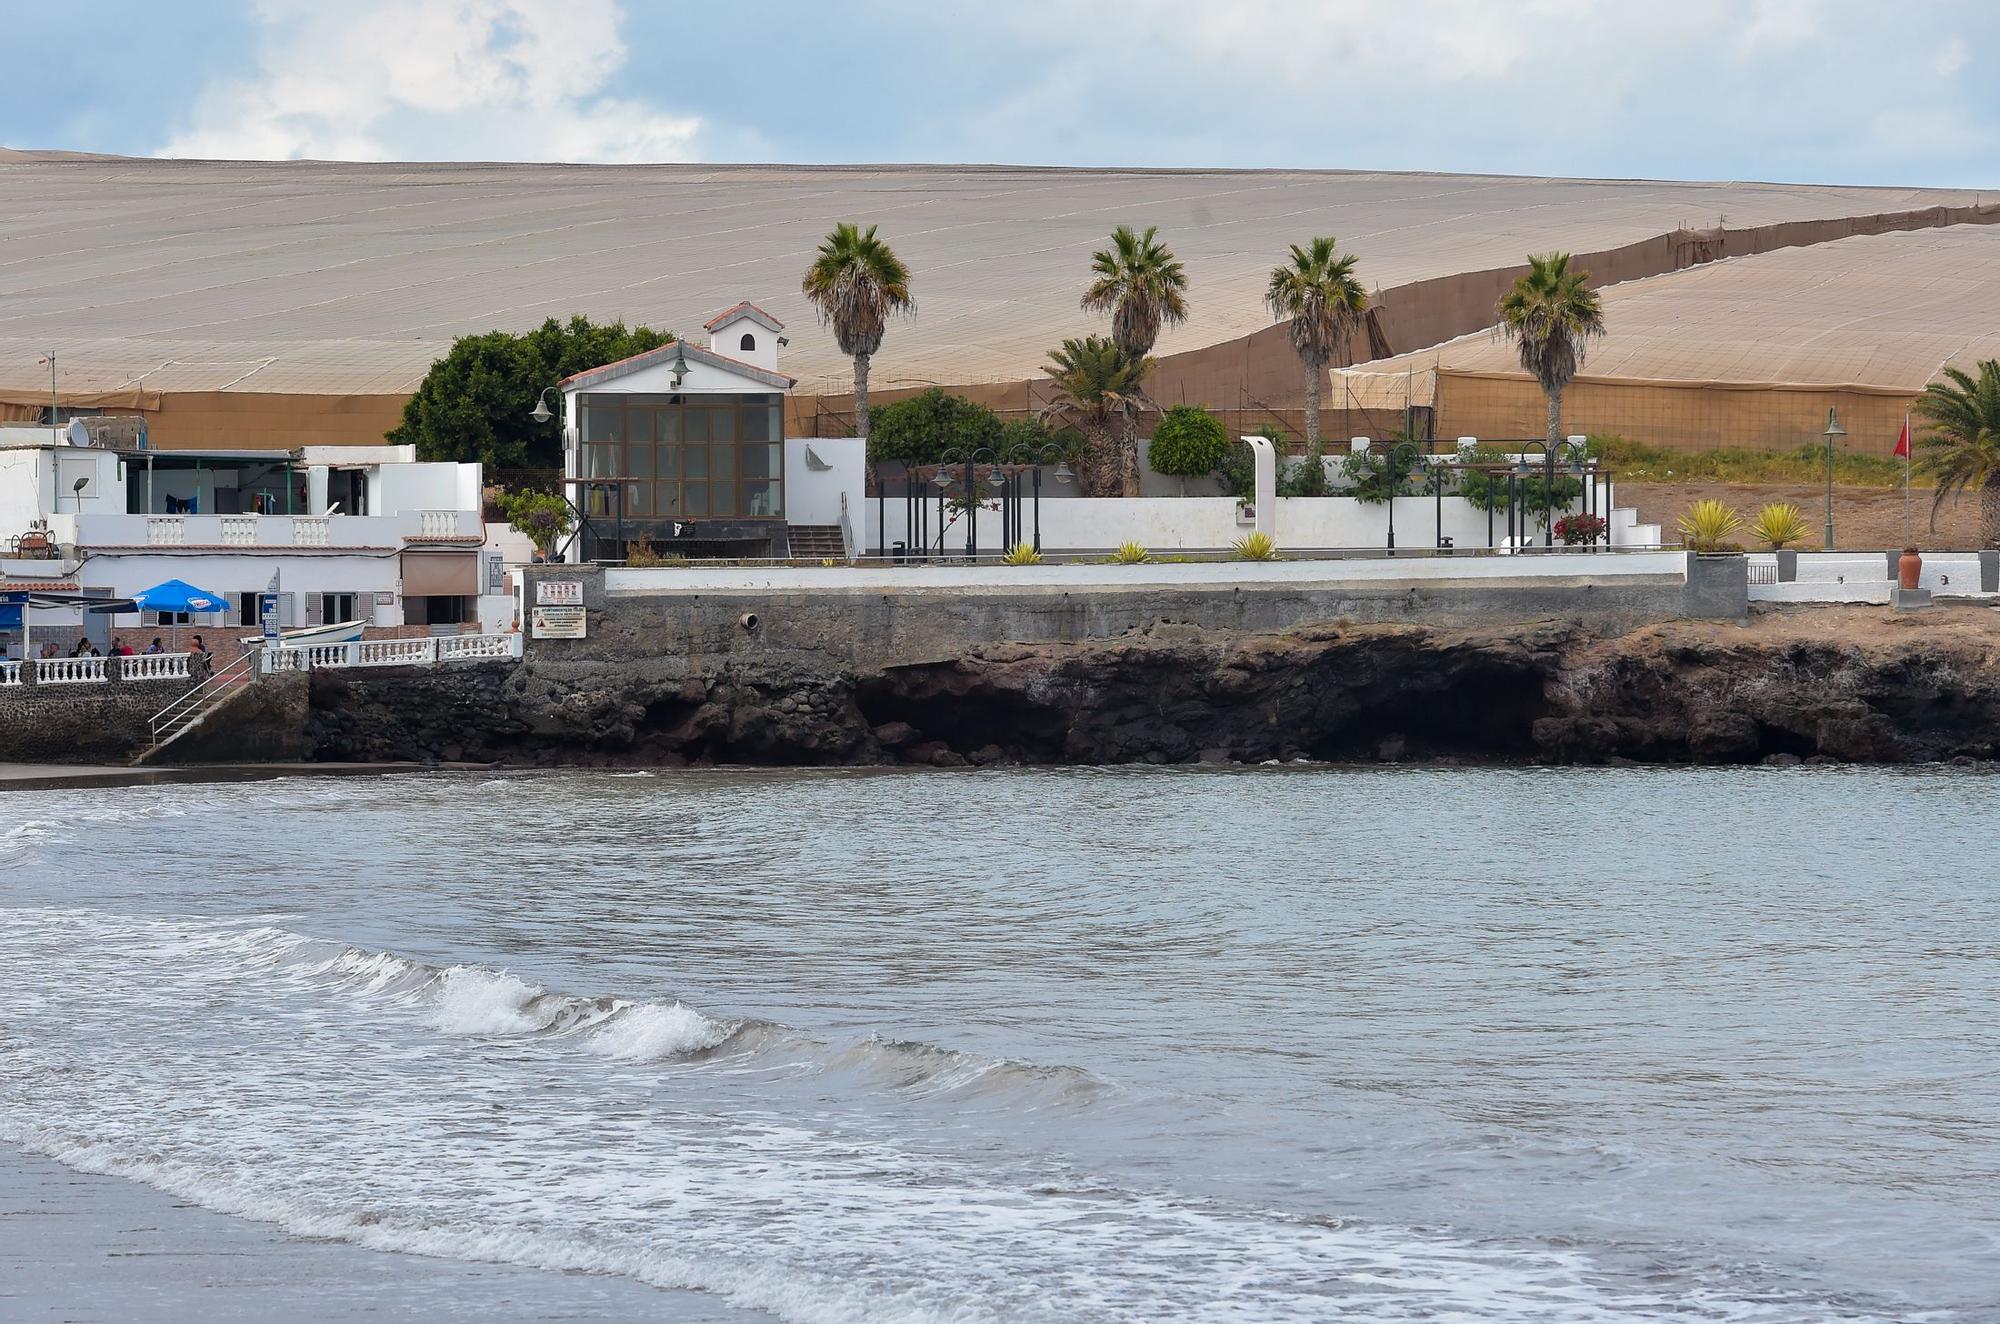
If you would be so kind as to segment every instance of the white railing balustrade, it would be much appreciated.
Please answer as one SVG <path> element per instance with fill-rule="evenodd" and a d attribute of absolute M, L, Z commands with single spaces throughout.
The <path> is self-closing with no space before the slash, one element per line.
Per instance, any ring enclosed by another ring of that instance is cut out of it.
<path fill-rule="evenodd" d="M 318 547 L 328 546 L 329 541 L 329 518 L 324 516 L 314 517 L 292 517 L 292 541 L 295 546 Z"/>
<path fill-rule="evenodd" d="M 501 635 L 464 635 L 453 637 L 440 637 L 433 640 L 437 661 L 504 659 L 513 655 L 514 641 L 518 636 Z"/>
<path fill-rule="evenodd" d="M 106 681 L 105 657 L 79 657 L 75 658 L 50 658 L 37 660 L 35 676 L 37 684 L 62 684 L 102 682 Z"/>
<path fill-rule="evenodd" d="M 183 679 L 190 675 L 190 653 L 162 653 L 158 654 L 136 654 L 121 658 L 120 674 L 124 680 Z"/>
<path fill-rule="evenodd" d="M 148 516 L 147 521 L 147 544 L 155 546 L 164 545 L 183 545 L 186 540 L 186 519 L 181 516 Z"/>
<path fill-rule="evenodd" d="M 220 526 L 219 543 L 225 546 L 255 546 L 258 542 L 258 516 L 224 516 L 219 519 Z"/>
<path fill-rule="evenodd" d="M 443 538 L 459 536 L 459 512 L 452 510 L 421 510 L 417 512 L 419 519 L 419 536 L 426 538 Z"/>
<path fill-rule="evenodd" d="M 398 639 L 277 647 L 266 650 L 266 671 L 285 672 L 337 668 L 391 666 L 434 665 L 444 662 L 506 659 L 520 656 L 521 636 L 516 634 Z"/>
<path fill-rule="evenodd" d="M 17 661 L 5 661 L 0 663 L 0 687 L 15 686 L 22 684 L 21 673 L 21 664 Z"/>

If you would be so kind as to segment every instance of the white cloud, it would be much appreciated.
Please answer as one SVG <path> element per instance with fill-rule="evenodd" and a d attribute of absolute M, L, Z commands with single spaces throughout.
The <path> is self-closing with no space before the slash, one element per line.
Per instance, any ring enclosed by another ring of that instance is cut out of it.
<path fill-rule="evenodd" d="M 1955 76 L 1967 67 L 1971 57 L 1968 45 L 1962 38 L 1954 36 L 1946 41 L 1934 61 L 1935 72 L 1942 77 L 1950 78 Z"/>
<path fill-rule="evenodd" d="M 190 125 L 159 150 L 160 156 L 268 159 L 490 159 L 635 162 L 692 160 L 702 120 L 603 95 L 603 90 L 626 59 L 618 0 L 346 0 L 261 0 L 254 12 L 260 30 L 255 72 L 209 85 L 197 102 Z"/>

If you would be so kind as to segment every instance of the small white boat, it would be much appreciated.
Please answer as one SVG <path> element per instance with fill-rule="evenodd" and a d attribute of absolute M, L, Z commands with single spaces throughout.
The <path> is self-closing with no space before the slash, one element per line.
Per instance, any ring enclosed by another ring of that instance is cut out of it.
<path fill-rule="evenodd" d="M 366 623 L 358 620 L 285 630 L 280 633 L 279 646 L 290 647 L 357 642 L 362 639 Z M 245 646 L 262 644 L 262 635 L 241 638 Z"/>

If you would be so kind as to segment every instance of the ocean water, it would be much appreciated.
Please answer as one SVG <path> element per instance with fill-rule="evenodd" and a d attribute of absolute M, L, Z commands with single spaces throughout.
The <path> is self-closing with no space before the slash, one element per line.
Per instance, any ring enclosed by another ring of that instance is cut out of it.
<path fill-rule="evenodd" d="M 544 773 L 149 787 L 0 795 L 0 1141 L 152 1185 L 214 1210 L 385 1250 L 606 1274 L 699 1293 L 733 1317 L 806 1321 L 2000 1320 L 2000 874 L 1986 817 L 2000 782 L 1973 772 L 1279 768 L 835 773 Z"/>

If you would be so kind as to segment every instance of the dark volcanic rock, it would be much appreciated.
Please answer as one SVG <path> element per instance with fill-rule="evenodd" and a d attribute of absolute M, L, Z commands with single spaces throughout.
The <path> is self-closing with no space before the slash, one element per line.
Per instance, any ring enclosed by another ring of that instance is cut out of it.
<path fill-rule="evenodd" d="M 1476 759 L 1581 763 L 1992 760 L 2000 750 L 2000 626 L 1963 612 L 1951 626 L 1886 632 L 1879 614 L 1850 618 L 1822 610 L 1816 615 L 1755 620 L 1750 627 L 1691 621 L 1605 637 L 1569 621 L 1471 629 L 1409 625 L 1321 626 L 1283 635 L 1243 635 L 1164 627 L 1111 640 L 987 648 L 963 657 L 854 671 L 787 658 L 728 657 L 705 666 L 678 659 L 480 665 L 430 670 L 313 673 L 309 736 L 319 759 L 477 759 L 524 763 L 968 764 Z"/>

